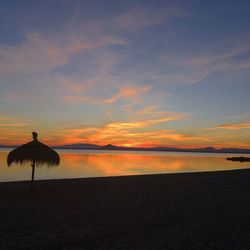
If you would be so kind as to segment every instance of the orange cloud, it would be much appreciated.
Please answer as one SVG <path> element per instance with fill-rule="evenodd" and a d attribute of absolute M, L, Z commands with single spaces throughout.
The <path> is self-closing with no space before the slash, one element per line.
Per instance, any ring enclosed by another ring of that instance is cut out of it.
<path fill-rule="evenodd" d="M 26 140 L 31 139 L 31 133 L 33 130 L 31 129 L 31 125 L 35 124 L 30 121 L 31 120 L 27 120 L 20 118 L 10 117 L 3 114 L 0 114 L 0 144 L 7 145 L 13 145 L 21 143 L 25 141 Z"/>
<path fill-rule="evenodd" d="M 246 129 L 250 129 L 250 122 L 245 122 L 241 123 L 237 123 L 225 124 L 219 125 L 213 128 L 209 128 L 209 130 L 219 129 L 232 130 Z"/>
<path fill-rule="evenodd" d="M 10 117 L 5 116 L 0 114 L 0 127 L 24 127 L 29 125 L 31 124 L 23 119 L 21 119 Z"/>
<path fill-rule="evenodd" d="M 112 104 L 121 100 L 127 100 L 134 101 L 143 100 L 144 96 L 144 94 L 146 94 L 151 91 L 151 86 L 147 86 L 137 87 L 138 86 L 123 87 L 118 90 L 118 92 L 109 98 L 103 98 L 92 96 L 87 95 L 86 93 L 81 95 L 79 95 L 78 91 L 80 91 L 87 90 L 92 85 L 85 85 L 79 84 L 81 85 L 73 85 L 73 87 L 70 91 L 74 94 L 66 95 L 65 94 L 62 98 L 66 101 L 71 102 L 80 102 L 89 104 L 93 105 L 97 105 Z M 94 85 L 95 85 L 96 82 L 89 81 Z"/>
<path fill-rule="evenodd" d="M 61 133 L 61 139 L 59 145 L 63 140 L 65 144 L 70 143 L 93 143 L 103 145 L 110 143 L 117 145 L 124 146 L 146 146 L 173 145 L 177 143 L 181 143 L 183 145 L 184 142 L 208 142 L 212 140 L 210 138 L 189 134 L 182 134 L 177 132 L 173 130 L 164 130 L 142 131 L 137 129 L 139 129 L 146 125 L 145 124 L 131 123 L 111 123 L 102 127 L 96 128 L 85 128 L 68 130 Z"/>
<path fill-rule="evenodd" d="M 209 134 L 201 135 L 198 130 L 196 133 L 185 133 L 171 129 L 156 129 L 154 125 L 165 122 L 182 118 L 172 114 L 172 116 L 164 117 L 154 120 L 149 120 L 129 122 L 111 122 L 101 126 L 87 126 L 73 125 L 73 127 L 60 127 L 55 130 L 50 129 L 49 132 L 44 131 L 39 134 L 42 141 L 52 146 L 77 143 L 92 143 L 102 145 L 109 143 L 119 146 L 144 147 L 164 146 L 173 147 L 182 147 L 187 148 L 213 146 L 220 148 L 221 147 L 239 147 L 249 148 L 249 143 L 246 139 L 237 137 L 237 138 L 232 135 Z M 0 127 L 1 139 L 0 144 L 10 145 L 21 144 L 31 140 L 30 132 L 33 130 L 29 125 L 24 127 Z"/>
<path fill-rule="evenodd" d="M 124 129 L 141 128 L 148 127 L 164 122 L 172 121 L 177 120 L 183 117 L 183 115 L 178 113 L 171 113 L 173 114 L 168 114 L 168 116 L 150 120 L 141 121 L 129 122 L 115 122 L 107 125 L 107 127 L 111 128 L 112 129 Z"/>
<path fill-rule="evenodd" d="M 117 93 L 110 98 L 106 99 L 104 102 L 109 104 L 112 103 L 119 101 L 121 99 L 134 99 L 138 98 L 142 95 L 148 93 L 151 89 L 151 87 L 149 86 L 141 86 L 139 87 L 135 86 L 131 86 L 129 87 L 124 87 L 120 89 Z"/>
<path fill-rule="evenodd" d="M 25 126 L 26 127 L 20 126 L 8 126 L 4 127 L 0 126 L 0 132 L 1 136 L 0 140 L 0 144 L 5 145 L 14 145 L 21 144 L 23 143 L 31 140 L 31 135 L 32 129 L 29 128 L 31 127 Z"/>
<path fill-rule="evenodd" d="M 176 133 L 174 130 L 155 130 L 153 126 L 162 123 L 177 120 L 183 118 L 183 114 L 179 113 L 169 112 L 165 112 L 163 116 L 156 119 L 145 120 L 129 122 L 112 122 L 100 127 L 81 127 L 73 129 L 61 129 L 59 133 L 63 139 L 59 141 L 66 143 L 92 143 L 101 144 L 112 143 L 118 145 L 132 145 L 130 146 L 140 145 L 144 144 L 148 142 L 159 144 L 166 140 L 178 141 L 183 140 L 193 140 L 194 137 L 189 135 L 181 134 Z M 149 129 L 152 131 L 145 131 L 145 129 Z M 55 141 L 53 142 L 61 144 Z"/>
<path fill-rule="evenodd" d="M 138 115 L 146 115 L 151 114 L 156 112 L 157 106 L 155 105 L 149 105 L 151 106 L 147 106 L 141 109 L 136 111 L 135 114 Z"/>

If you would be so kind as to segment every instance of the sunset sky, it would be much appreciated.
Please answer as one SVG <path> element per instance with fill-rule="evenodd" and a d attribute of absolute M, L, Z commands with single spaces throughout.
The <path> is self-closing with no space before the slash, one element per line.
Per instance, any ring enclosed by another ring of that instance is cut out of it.
<path fill-rule="evenodd" d="M 8 1 L 0 1 L 0 144 L 11 145 L 20 144 L 30 140 L 33 129 L 39 133 L 41 141 L 53 145 L 77 143 L 92 143 L 103 145 L 110 143 L 123 146 L 150 146 L 201 147 L 214 146 L 218 148 L 225 147 L 250 148 L 250 2 L 241 0 L 202 1 L 198 0 L 185 1 L 149 0 L 89 0 L 66 0 L 36 0 Z"/>

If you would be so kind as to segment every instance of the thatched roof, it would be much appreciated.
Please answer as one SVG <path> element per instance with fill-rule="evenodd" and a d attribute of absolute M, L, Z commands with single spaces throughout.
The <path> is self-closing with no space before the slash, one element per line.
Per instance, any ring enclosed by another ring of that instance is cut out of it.
<path fill-rule="evenodd" d="M 34 163 L 37 165 L 41 165 L 45 164 L 49 166 L 54 166 L 59 165 L 60 161 L 60 158 L 57 152 L 52 149 L 46 145 L 42 143 L 37 140 L 37 133 L 33 132 L 33 138 L 34 140 L 15 149 L 8 154 L 7 161 L 8 166 L 9 166 L 13 163 L 18 163 L 23 164 L 29 162 Z"/>

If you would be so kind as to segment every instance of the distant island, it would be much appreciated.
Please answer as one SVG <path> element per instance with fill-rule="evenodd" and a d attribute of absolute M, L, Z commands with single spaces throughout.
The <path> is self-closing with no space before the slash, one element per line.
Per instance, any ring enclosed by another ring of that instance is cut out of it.
<path fill-rule="evenodd" d="M 209 153 L 231 153 L 246 154 L 250 154 L 250 149 L 229 148 L 225 148 L 217 149 L 213 147 L 197 148 L 188 149 L 188 148 L 163 147 L 129 147 L 117 146 L 110 144 L 109 144 L 102 146 L 95 144 L 88 144 L 79 143 L 75 144 L 70 144 L 59 146 L 55 146 L 51 148 L 58 149 L 69 149 L 90 150 L 121 150 L 142 151 L 156 151 L 177 152 L 188 152 Z M 19 145 L 12 146 L 0 145 L 0 148 L 8 148 L 16 147 Z"/>

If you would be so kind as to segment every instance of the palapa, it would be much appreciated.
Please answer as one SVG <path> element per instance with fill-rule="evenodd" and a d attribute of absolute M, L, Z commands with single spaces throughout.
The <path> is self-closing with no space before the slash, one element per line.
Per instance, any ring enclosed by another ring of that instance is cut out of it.
<path fill-rule="evenodd" d="M 10 166 L 14 163 L 21 164 L 21 165 L 29 162 L 31 163 L 32 171 L 32 175 L 31 182 L 33 183 L 34 179 L 35 169 L 36 166 L 47 165 L 50 167 L 59 165 L 60 161 L 60 158 L 57 152 L 52 149 L 46 145 L 38 141 L 37 136 L 38 138 L 38 134 L 36 132 L 32 132 L 33 137 L 33 141 L 27 143 L 13 150 L 8 154 L 7 161 L 8 166 Z"/>

